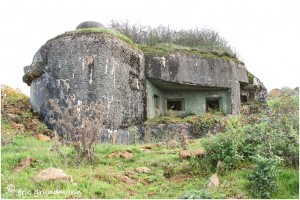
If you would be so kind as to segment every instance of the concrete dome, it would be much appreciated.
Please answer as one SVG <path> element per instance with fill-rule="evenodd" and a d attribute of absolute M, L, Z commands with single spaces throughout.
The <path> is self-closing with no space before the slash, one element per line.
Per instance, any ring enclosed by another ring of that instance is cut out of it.
<path fill-rule="evenodd" d="M 104 26 L 104 25 L 98 22 L 92 21 L 86 21 L 81 23 L 76 27 L 76 30 L 79 29 L 95 28 L 105 27 Z"/>

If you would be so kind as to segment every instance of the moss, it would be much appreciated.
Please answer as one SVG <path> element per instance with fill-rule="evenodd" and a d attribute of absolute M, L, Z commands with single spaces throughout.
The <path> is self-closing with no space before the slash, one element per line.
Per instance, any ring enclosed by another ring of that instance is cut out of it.
<path fill-rule="evenodd" d="M 130 46 L 132 48 L 136 50 L 139 50 L 138 46 L 134 43 L 133 43 L 131 39 L 120 33 L 106 28 L 88 28 L 86 29 L 78 29 L 74 31 L 69 31 L 59 35 L 47 41 L 47 43 L 65 36 L 73 36 L 77 35 L 79 36 L 83 34 L 103 34 L 109 37 L 117 38 L 118 39 L 124 42 Z"/>
<path fill-rule="evenodd" d="M 253 84 L 253 81 L 255 77 L 253 74 L 248 71 L 247 72 L 248 80 L 249 84 Z"/>
<path fill-rule="evenodd" d="M 243 63 L 236 58 L 227 56 L 225 55 L 230 55 L 226 52 L 218 52 L 206 51 L 200 48 L 192 48 L 183 46 L 168 44 L 160 44 L 158 45 L 153 46 L 145 45 L 138 45 L 141 50 L 145 53 L 150 55 L 160 57 L 169 55 L 175 53 L 190 55 L 196 55 L 209 59 L 219 59 L 231 61 L 235 62 L 235 63 L 244 65 L 244 63 Z"/>
<path fill-rule="evenodd" d="M 172 44 L 167 43 L 163 43 L 157 44 L 153 46 L 134 43 L 131 39 L 120 33 L 106 28 L 89 28 L 85 29 L 78 29 L 74 31 L 70 31 L 57 36 L 54 38 L 47 41 L 48 42 L 63 37 L 72 35 L 70 36 L 85 34 L 96 34 L 94 33 L 104 34 L 109 37 L 117 38 L 126 43 L 132 48 L 136 50 L 142 50 L 143 52 L 152 56 L 156 56 L 160 57 L 169 55 L 175 53 L 190 55 L 197 55 L 209 59 L 220 59 L 228 61 L 232 61 L 236 63 L 236 64 L 240 64 L 244 65 L 244 63 L 240 61 L 233 55 L 227 52 L 223 49 L 217 49 L 213 51 L 209 50 L 205 47 L 189 47 Z"/>
<path fill-rule="evenodd" d="M 123 41 L 132 45 L 134 44 L 131 39 L 130 39 L 124 35 L 118 32 L 105 28 L 88 28 L 84 29 L 78 29 L 73 32 L 80 33 L 103 33 L 105 34 L 114 36 Z"/>

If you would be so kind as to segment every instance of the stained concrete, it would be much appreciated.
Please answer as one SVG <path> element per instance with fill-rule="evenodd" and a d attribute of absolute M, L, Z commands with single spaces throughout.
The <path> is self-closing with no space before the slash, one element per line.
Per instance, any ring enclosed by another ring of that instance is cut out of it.
<path fill-rule="evenodd" d="M 205 98 L 218 98 L 222 99 L 221 105 L 222 111 L 226 113 L 239 114 L 240 110 L 240 96 L 249 86 L 255 89 L 248 92 L 254 95 L 254 99 L 264 99 L 265 89 L 261 83 L 253 84 L 248 84 L 247 70 L 242 62 L 235 62 L 229 57 L 224 60 L 224 56 L 206 57 L 200 54 L 191 54 L 182 52 L 171 53 L 161 57 L 154 56 L 142 51 L 134 45 L 125 42 L 114 35 L 104 32 L 78 32 L 74 31 L 60 35 L 50 40 L 39 49 L 35 55 L 31 65 L 25 67 L 23 81 L 31 86 L 30 102 L 33 110 L 38 112 L 43 120 L 47 122 L 46 116 L 49 110 L 48 99 L 57 98 L 62 101 L 71 97 L 76 97 L 77 103 L 90 104 L 98 100 L 102 102 L 106 109 L 107 116 L 105 121 L 106 129 L 102 141 L 114 141 L 119 144 L 131 139 L 129 128 L 133 125 L 141 125 L 145 120 L 166 112 L 166 98 L 183 98 L 185 102 L 185 111 L 197 114 L 205 112 Z M 154 94 L 159 96 L 159 106 L 155 109 Z M 139 131 L 142 137 L 145 131 Z M 260 88 L 259 92 L 254 88 Z M 60 104 L 61 108 L 66 105 Z"/>
<path fill-rule="evenodd" d="M 147 78 L 182 84 L 183 85 L 196 86 L 200 86 L 213 89 L 216 88 L 222 89 L 227 88 L 230 94 L 230 101 L 229 105 L 231 109 L 228 113 L 239 114 L 240 108 L 240 83 L 248 83 L 247 70 L 242 64 L 238 64 L 232 61 L 219 58 L 206 58 L 200 55 L 189 55 L 176 53 L 178 54 L 172 54 L 162 57 L 153 57 L 149 55 L 146 56 L 145 67 L 145 73 Z"/>
<path fill-rule="evenodd" d="M 41 47 L 34 57 L 32 65 L 25 68 L 25 74 L 23 78 L 31 87 L 30 102 L 34 111 L 38 111 L 43 119 L 46 114 L 48 107 L 48 100 L 52 98 L 57 98 L 62 100 L 71 97 L 75 97 L 79 102 L 88 103 L 94 102 L 100 100 L 106 108 L 107 112 L 106 127 L 117 129 L 144 122 L 144 99 L 145 95 L 144 88 L 145 77 L 144 72 L 144 62 L 143 53 L 137 50 L 132 48 L 124 42 L 114 37 L 109 37 L 103 33 L 86 33 L 84 34 L 66 34 L 49 41 Z M 42 72 L 32 80 L 29 78 L 36 69 L 36 63 L 41 63 L 39 70 Z"/>

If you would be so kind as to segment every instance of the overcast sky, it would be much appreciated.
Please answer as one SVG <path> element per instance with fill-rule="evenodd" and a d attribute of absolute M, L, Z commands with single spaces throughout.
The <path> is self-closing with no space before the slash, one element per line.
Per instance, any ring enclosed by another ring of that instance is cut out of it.
<path fill-rule="evenodd" d="M 67 31 L 74 30 L 77 25 L 84 21 L 98 21 L 107 26 L 111 20 L 129 21 L 133 23 L 156 26 L 162 24 L 178 28 L 188 29 L 197 27 L 202 28 L 211 28 L 218 32 L 239 52 L 249 71 L 253 73 L 264 83 L 268 90 L 285 86 L 294 87 L 299 86 L 300 34 L 300 0 L 294 0 L 122 0 L 48 0 L 8 0 L 0 2 L 0 33 L 1 83 L 7 84 L 15 88 L 20 88 L 24 93 L 29 94 L 29 87 L 22 81 L 23 67 L 30 64 L 35 53 L 47 40 Z"/>

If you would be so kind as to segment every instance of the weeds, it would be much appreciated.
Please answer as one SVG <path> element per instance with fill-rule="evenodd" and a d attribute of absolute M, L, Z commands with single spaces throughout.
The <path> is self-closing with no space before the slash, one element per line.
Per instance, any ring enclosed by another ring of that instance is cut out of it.
<path fill-rule="evenodd" d="M 253 169 L 251 173 L 248 177 L 248 179 L 250 182 L 250 190 L 253 197 L 258 198 L 269 198 L 271 197 L 271 193 L 275 191 L 277 188 L 277 181 L 279 173 L 278 164 L 279 163 L 277 159 L 270 158 L 266 158 L 259 156 L 255 156 L 254 159 L 256 163 L 256 165 Z"/>
<path fill-rule="evenodd" d="M 224 51 L 228 52 L 232 54 L 236 54 L 235 50 L 231 47 L 225 39 L 220 36 L 218 32 L 208 29 L 198 29 L 198 28 L 187 30 L 176 30 L 168 26 L 161 25 L 157 27 L 144 26 L 140 25 L 132 25 L 128 22 L 122 22 L 112 21 L 109 27 L 125 35 L 135 42 L 135 43 L 148 45 L 151 46 L 161 44 L 169 44 L 178 45 L 184 47 L 192 47 L 198 49 L 209 51 Z"/>
<path fill-rule="evenodd" d="M 65 101 L 66 107 L 60 107 L 58 98 L 49 100 L 52 111 L 48 115 L 50 123 L 51 123 L 56 131 L 62 135 L 71 142 L 71 145 L 75 150 L 77 154 L 76 159 L 79 163 L 81 159 L 85 159 L 91 161 L 94 159 L 93 148 L 99 141 L 102 132 L 105 127 L 103 123 L 105 118 L 105 110 L 100 102 L 92 103 L 89 105 L 82 105 L 79 101 L 76 105 L 75 99 L 68 99 Z"/>

